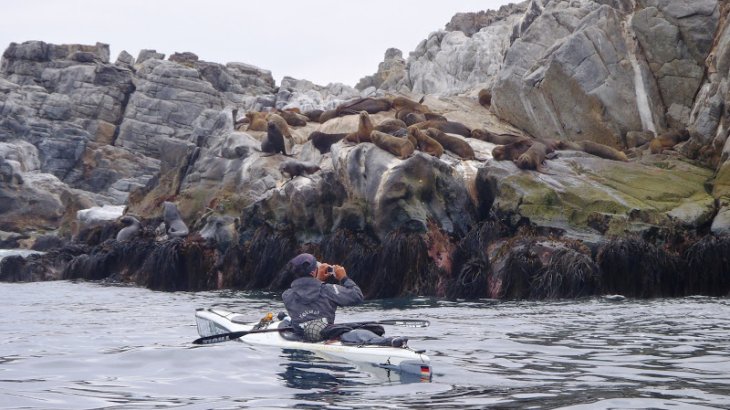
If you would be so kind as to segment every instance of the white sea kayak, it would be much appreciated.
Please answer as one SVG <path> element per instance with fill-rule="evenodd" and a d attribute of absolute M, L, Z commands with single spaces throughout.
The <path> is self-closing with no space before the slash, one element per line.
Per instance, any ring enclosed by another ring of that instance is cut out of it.
<path fill-rule="evenodd" d="M 267 323 L 252 322 L 242 314 L 216 309 L 206 309 L 202 308 L 197 310 L 195 314 L 198 333 L 201 337 L 205 337 L 234 332 L 271 329 L 271 332 L 253 333 L 247 334 L 237 339 L 247 344 L 272 346 L 290 349 L 298 349 L 346 359 L 352 361 L 369 364 L 373 366 L 430 379 L 431 375 L 431 366 L 429 357 L 422 351 L 413 350 L 409 347 L 395 347 L 371 345 L 344 345 L 338 340 L 333 340 L 315 343 L 304 342 L 289 330 L 272 331 L 281 327 L 288 327 L 288 317 L 281 321 L 275 319 Z"/>

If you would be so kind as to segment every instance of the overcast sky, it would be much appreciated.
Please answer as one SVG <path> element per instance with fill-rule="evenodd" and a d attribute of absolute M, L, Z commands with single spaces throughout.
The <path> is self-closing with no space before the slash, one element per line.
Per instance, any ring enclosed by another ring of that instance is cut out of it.
<path fill-rule="evenodd" d="M 154 49 L 168 56 L 175 52 L 192 51 L 203 60 L 220 63 L 243 62 L 271 71 L 278 85 L 284 76 L 306 79 L 322 85 L 332 82 L 340 82 L 353 86 L 361 77 L 375 73 L 388 47 L 401 48 L 405 58 L 431 32 L 442 29 L 456 12 L 490 10 L 515 1 L 499 0 L 420 0 L 408 1 L 386 0 L 351 1 L 343 0 L 270 1 L 222 0 L 132 0 L 114 1 L 92 0 L 10 0 L 1 2 L 0 47 L 3 51 L 12 42 L 38 40 L 58 44 L 80 43 L 85 44 L 106 43 L 110 45 L 112 63 L 123 49 L 136 58 L 141 49 Z"/>

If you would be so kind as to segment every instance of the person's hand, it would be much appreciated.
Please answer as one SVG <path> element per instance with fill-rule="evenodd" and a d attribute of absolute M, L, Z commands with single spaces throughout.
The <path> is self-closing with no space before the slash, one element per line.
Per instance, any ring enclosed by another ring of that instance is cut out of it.
<path fill-rule="evenodd" d="M 334 265 L 334 274 L 335 278 L 339 281 L 342 281 L 347 275 L 344 267 L 343 267 L 339 265 Z"/>
<path fill-rule="evenodd" d="M 325 282 L 329 276 L 329 273 L 327 272 L 327 268 L 331 266 L 325 263 L 320 263 L 317 269 L 317 271 L 316 278 L 321 281 Z"/>

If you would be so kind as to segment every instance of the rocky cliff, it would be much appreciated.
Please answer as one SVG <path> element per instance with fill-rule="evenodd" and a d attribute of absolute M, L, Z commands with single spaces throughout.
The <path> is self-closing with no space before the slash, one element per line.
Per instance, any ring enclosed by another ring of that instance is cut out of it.
<path fill-rule="evenodd" d="M 0 264 L 0 278 L 98 278 L 98 272 L 157 289 L 280 288 L 287 283 L 285 261 L 305 250 L 327 260 L 344 264 L 370 297 L 421 294 L 460 297 L 573 297 L 605 292 L 650 296 L 730 292 L 725 254 L 730 244 L 730 192 L 726 114 L 728 35 L 725 3 L 715 1 L 621 0 L 533 0 L 497 11 L 455 16 L 444 31 L 432 32 L 405 60 L 400 50 L 388 49 L 375 75 L 362 79 L 356 89 L 335 83 L 325 87 L 287 77 L 277 88 L 268 71 L 240 63 L 218 64 L 200 61 L 193 53 L 177 53 L 167 58 L 148 49 L 135 58 L 124 52 L 111 64 L 107 46 L 53 45 L 37 42 L 10 45 L 0 67 L 0 227 L 5 241 L 28 245 L 43 232 L 76 238 L 77 247 Z M 333 141 L 324 149 L 311 138 L 318 133 L 341 138 L 364 127 L 356 113 L 367 108 L 373 125 L 385 124 L 404 112 L 395 97 L 408 96 L 414 114 L 439 118 L 431 127 L 450 122 L 451 146 L 437 154 L 422 149 L 399 159 L 381 143 Z M 81 223 L 75 211 L 105 204 L 127 206 L 126 213 L 143 221 L 138 240 L 115 239 L 122 222 Z M 497 161 L 494 153 L 501 137 L 549 145 L 551 152 L 529 171 L 514 161 Z M 245 112 L 284 110 L 300 120 L 281 127 L 269 116 L 269 132 L 243 125 Z M 193 234 L 185 238 L 172 235 L 166 209 L 174 202 Z M 274 127 L 283 135 L 285 155 L 263 151 Z M 291 172 L 286 163 L 294 160 L 309 172 Z"/>

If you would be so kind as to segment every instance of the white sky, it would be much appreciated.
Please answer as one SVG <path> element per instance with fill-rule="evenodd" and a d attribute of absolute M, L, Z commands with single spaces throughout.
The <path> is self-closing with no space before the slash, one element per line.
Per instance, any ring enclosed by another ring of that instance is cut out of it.
<path fill-rule="evenodd" d="M 362 76 L 374 74 L 388 47 L 400 48 L 405 58 L 429 33 L 442 29 L 456 12 L 498 9 L 500 5 L 515 2 L 506 0 L 370 0 L 366 1 L 330 0 L 283 1 L 271 0 L 208 0 L 202 1 L 180 0 L 7 0 L 0 5 L 0 48 L 4 51 L 11 42 L 38 40 L 56 44 L 93 44 L 100 42 L 110 44 L 112 63 L 123 49 L 136 58 L 141 49 L 154 49 L 168 56 L 175 52 L 192 51 L 202 60 L 220 63 L 243 62 L 271 71 L 277 83 L 285 76 L 309 80 L 322 85 L 338 81 L 353 87 Z"/>

